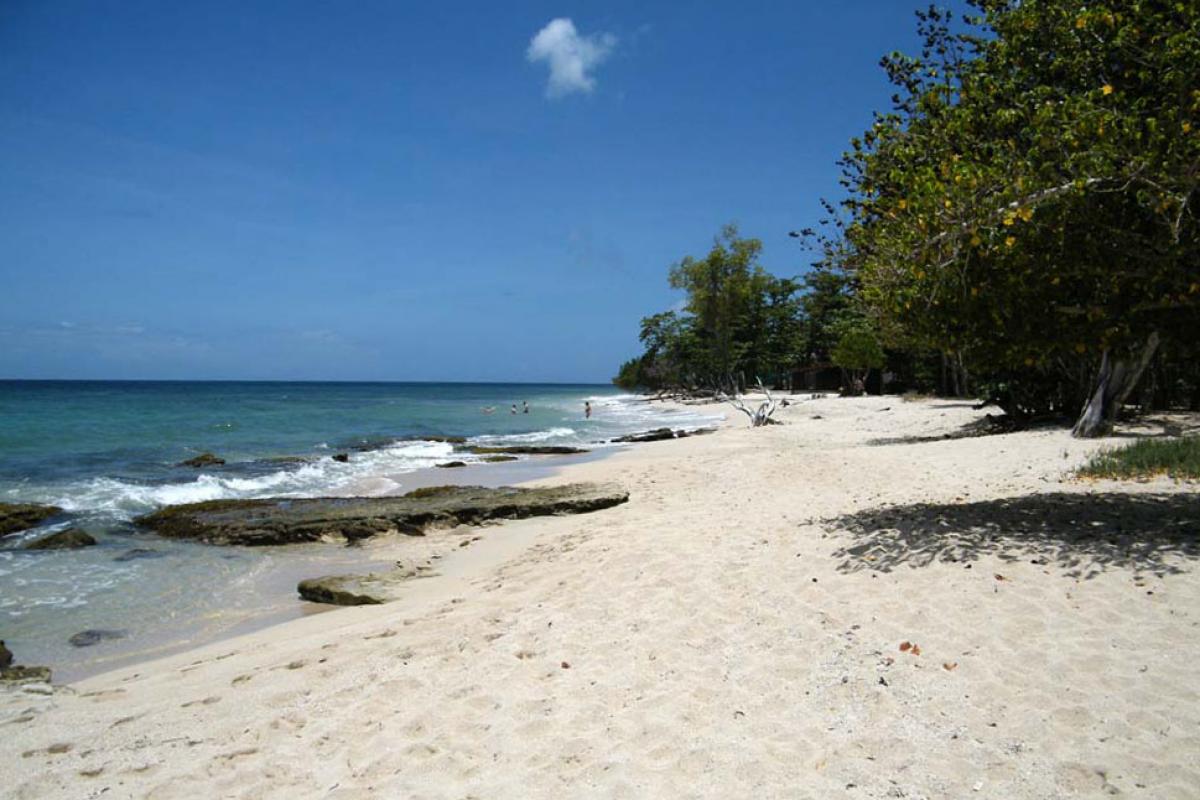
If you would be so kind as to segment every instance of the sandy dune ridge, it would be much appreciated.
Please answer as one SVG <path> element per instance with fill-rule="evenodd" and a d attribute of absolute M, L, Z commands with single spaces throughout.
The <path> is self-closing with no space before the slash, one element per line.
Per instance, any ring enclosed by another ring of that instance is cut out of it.
<path fill-rule="evenodd" d="M 529 520 L 455 533 L 471 543 L 443 559 L 440 577 L 418 581 L 400 603 L 323 614 L 81 682 L 50 695 L 0 695 L 0 796 L 19 798 L 181 798 L 944 797 L 1042 798 L 1123 795 L 1151 798 L 1200 797 L 1200 583 L 1196 571 L 1200 508 L 1196 487 L 1163 481 L 1123 484 L 1074 481 L 1069 473 L 1105 442 L 1075 441 L 1060 429 L 942 440 L 983 415 L 965 403 L 885 398 L 803 400 L 779 412 L 786 425 L 750 431 L 739 418 L 711 436 L 644 444 L 604 460 L 572 465 L 548 482 L 615 480 L 632 493 L 628 504 L 585 516 Z"/>

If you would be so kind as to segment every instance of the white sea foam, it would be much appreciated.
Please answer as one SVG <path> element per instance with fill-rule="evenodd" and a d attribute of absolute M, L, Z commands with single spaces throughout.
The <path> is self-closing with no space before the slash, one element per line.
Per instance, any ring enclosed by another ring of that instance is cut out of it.
<path fill-rule="evenodd" d="M 483 435 L 471 437 L 471 441 L 480 444 L 488 444 L 500 442 L 519 444 L 537 443 L 574 436 L 576 432 L 573 428 L 563 427 L 557 427 L 544 430 L 540 430 L 522 434 L 505 434 Z"/>

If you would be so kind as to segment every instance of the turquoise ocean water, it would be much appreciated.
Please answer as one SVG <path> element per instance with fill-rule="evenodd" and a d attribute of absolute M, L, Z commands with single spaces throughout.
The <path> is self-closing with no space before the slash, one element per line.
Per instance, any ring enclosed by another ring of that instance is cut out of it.
<path fill-rule="evenodd" d="M 462 436 L 475 443 L 569 445 L 604 450 L 614 436 L 666 425 L 693 428 L 711 424 L 714 419 L 646 404 L 606 386 L 506 384 L 0 381 L 0 501 L 52 503 L 69 512 L 40 529 L 0 539 L 0 635 L 24 663 L 47 663 L 68 679 L 127 660 L 214 638 L 262 616 L 300 614 L 293 581 L 321 569 L 376 567 L 368 553 L 321 545 L 268 549 L 220 548 L 163 540 L 130 526 L 132 517 L 162 505 L 222 498 L 382 494 L 402 491 L 424 471 L 447 459 L 473 460 L 423 436 Z M 70 525 L 82 526 L 100 540 L 99 546 L 76 551 L 26 552 L 13 549 L 21 540 Z M 122 631 L 122 637 L 79 650 L 66 642 L 72 634 L 91 627 Z M 222 467 L 197 469 L 175 465 L 202 452 L 213 452 L 228 462 Z M 332 460 L 334 453 L 349 453 L 347 464 Z M 591 420 L 584 417 L 584 401 L 594 405 Z"/>

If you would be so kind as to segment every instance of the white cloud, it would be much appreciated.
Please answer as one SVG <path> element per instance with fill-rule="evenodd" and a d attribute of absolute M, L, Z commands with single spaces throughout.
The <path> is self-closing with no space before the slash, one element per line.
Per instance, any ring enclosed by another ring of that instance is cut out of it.
<path fill-rule="evenodd" d="M 616 36 L 608 33 L 600 33 L 585 37 L 579 34 L 573 22 L 568 18 L 558 18 L 551 21 L 534 36 L 527 50 L 527 59 L 532 62 L 546 61 L 550 71 L 546 92 L 548 98 L 557 98 L 575 92 L 591 92 L 595 85 L 595 77 L 589 73 L 610 55 L 617 42 Z"/>

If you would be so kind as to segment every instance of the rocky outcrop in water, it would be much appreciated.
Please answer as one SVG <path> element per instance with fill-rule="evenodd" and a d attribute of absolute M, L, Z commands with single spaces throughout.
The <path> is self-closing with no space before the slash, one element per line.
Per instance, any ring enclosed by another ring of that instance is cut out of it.
<path fill-rule="evenodd" d="M 466 462 L 460 461 L 451 461 L 448 462 L 436 464 L 436 468 L 458 468 L 467 466 Z"/>
<path fill-rule="evenodd" d="M 346 463 L 349 461 L 349 454 L 345 453 L 338 453 L 331 456 L 331 457 L 335 462 Z"/>
<path fill-rule="evenodd" d="M 64 530 L 55 532 L 23 544 L 19 549 L 26 550 L 46 550 L 75 549 L 97 545 L 96 539 L 80 528 L 71 527 Z"/>
<path fill-rule="evenodd" d="M 175 466 L 182 467 L 202 468 L 206 467 L 219 466 L 226 464 L 225 460 L 209 452 L 205 452 L 192 458 L 180 462 Z"/>
<path fill-rule="evenodd" d="M 58 514 L 62 513 L 62 509 L 56 506 L 20 503 L 6 503 L 0 502 L 0 536 L 34 527 L 46 520 Z"/>
<path fill-rule="evenodd" d="M 487 463 L 499 463 L 517 461 L 520 459 L 516 456 L 499 454 L 497 455 L 488 455 L 481 458 L 480 461 Z"/>
<path fill-rule="evenodd" d="M 0 641 L 0 685 L 14 685 L 34 683 L 49 683 L 51 679 L 51 671 L 49 667 L 35 666 L 23 666 L 14 663 L 14 655 L 7 647 L 4 641 Z"/>
<path fill-rule="evenodd" d="M 0 684 L 15 685 L 37 683 L 51 683 L 51 668 L 42 666 L 12 666 L 7 668 L 0 668 Z"/>
<path fill-rule="evenodd" d="M 516 519 L 536 516 L 584 513 L 626 503 L 629 493 L 612 484 L 570 484 L 561 486 L 531 488 L 460 486 L 425 487 L 399 497 L 220 500 L 170 506 L 136 519 L 135 523 L 168 538 L 189 539 L 211 544 L 263 546 L 337 539 L 353 541 L 392 531 L 421 536 L 427 529 L 462 524 L 476 524 L 495 519 Z"/>
<path fill-rule="evenodd" d="M 430 576 L 425 567 L 401 567 L 389 572 L 360 575 L 337 575 L 303 580 L 297 585 L 298 593 L 304 599 L 312 602 L 345 606 L 379 604 L 397 599 L 400 587 L 411 579 Z"/>

